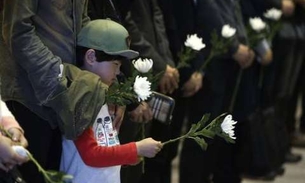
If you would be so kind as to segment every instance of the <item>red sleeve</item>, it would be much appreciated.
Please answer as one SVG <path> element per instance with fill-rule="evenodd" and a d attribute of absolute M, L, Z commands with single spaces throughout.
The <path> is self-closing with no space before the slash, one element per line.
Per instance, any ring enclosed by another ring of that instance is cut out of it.
<path fill-rule="evenodd" d="M 89 128 L 89 129 L 83 132 L 74 142 L 77 149 L 82 159 L 86 165 L 94 167 L 105 167 L 110 166 L 121 165 L 134 164 L 138 162 L 137 150 L 135 142 L 132 142 L 127 144 L 108 147 L 98 145 L 94 137 L 93 132 L 91 128 Z"/>

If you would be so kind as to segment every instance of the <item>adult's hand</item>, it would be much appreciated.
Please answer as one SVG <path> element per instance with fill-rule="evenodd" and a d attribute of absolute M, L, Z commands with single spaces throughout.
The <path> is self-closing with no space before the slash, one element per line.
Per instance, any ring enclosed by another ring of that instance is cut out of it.
<path fill-rule="evenodd" d="M 246 68 L 250 67 L 252 64 L 255 56 L 254 51 L 247 46 L 242 44 L 240 44 L 237 51 L 236 52 L 233 56 L 233 59 L 237 61 L 241 68 L 245 69 Z"/>
<path fill-rule="evenodd" d="M 288 17 L 293 15 L 295 10 L 295 4 L 293 0 L 282 0 L 282 9 L 283 15 Z"/>
<path fill-rule="evenodd" d="M 12 146 L 14 143 L 12 140 L 6 137 L 1 135 L 0 138 L 0 169 L 1 169 L 7 172 L 8 171 L 13 168 L 16 164 L 20 164 L 25 162 L 29 160 L 28 159 L 24 157 L 19 156 L 12 148 Z"/>
<path fill-rule="evenodd" d="M 188 97 L 192 96 L 202 88 L 203 74 L 200 72 L 194 72 L 191 76 L 189 80 L 184 84 L 182 88 L 183 96 L 184 97 Z"/>
<path fill-rule="evenodd" d="M 12 140 L 14 143 L 14 145 L 20 145 L 26 148 L 28 146 L 28 142 L 27 142 L 26 138 L 25 138 L 23 133 L 20 129 L 16 128 L 12 127 L 14 128 L 10 128 L 8 131 L 11 135 L 12 136 Z"/>
<path fill-rule="evenodd" d="M 147 122 L 151 121 L 153 117 L 153 113 L 150 107 L 147 102 L 141 102 L 139 106 L 137 108 L 130 112 L 128 114 L 130 118 L 133 122 L 139 122 L 137 123 Z"/>
<path fill-rule="evenodd" d="M 113 126 L 119 133 L 120 127 L 121 125 L 124 117 L 125 109 L 126 111 L 126 106 L 119 106 L 111 104 L 108 104 L 109 115 L 110 114 L 112 116 L 113 120 Z"/>
<path fill-rule="evenodd" d="M 167 65 L 166 69 L 160 81 L 159 86 L 160 92 L 164 94 L 169 94 L 173 93 L 174 90 L 178 88 L 179 80 L 179 72 L 176 68 L 170 67 L 172 66 Z"/>
<path fill-rule="evenodd" d="M 267 50 L 265 54 L 263 56 L 261 62 L 262 65 L 268 65 L 272 62 L 273 58 L 273 53 L 271 49 L 270 49 L 268 50 Z"/>

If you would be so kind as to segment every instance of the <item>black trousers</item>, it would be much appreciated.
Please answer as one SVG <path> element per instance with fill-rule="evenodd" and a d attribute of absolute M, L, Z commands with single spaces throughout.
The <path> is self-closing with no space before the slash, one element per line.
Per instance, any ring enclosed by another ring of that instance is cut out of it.
<path fill-rule="evenodd" d="M 51 170 L 59 170 L 60 159 L 61 155 L 62 148 L 61 143 L 61 134 L 59 129 L 52 129 L 47 121 L 44 120 L 35 114 L 23 105 L 15 101 L 8 101 L 6 103 L 8 107 L 15 117 L 25 132 L 25 136 L 28 141 L 29 145 L 27 149 L 40 164 L 44 169 Z M 20 166 L 19 169 L 25 181 L 31 183 L 43 183 L 45 182 L 41 174 L 36 167 L 33 162 L 28 162 Z"/>
<path fill-rule="evenodd" d="M 238 121 L 235 132 L 237 138 L 235 144 L 228 144 L 218 137 L 210 141 L 207 139 L 209 145 L 207 151 L 203 151 L 193 140 L 186 140 L 184 141 L 180 158 L 180 183 L 209 183 L 213 181 L 215 183 L 241 183 L 240 173 L 241 173 L 238 167 L 238 154 L 240 146 L 243 142 L 238 141 L 241 139 L 238 131 L 248 116 L 257 106 L 257 76 L 257 65 L 254 64 L 251 68 L 245 69 L 243 72 L 240 85 L 233 110 L 233 119 Z M 231 101 L 233 92 L 239 71 L 239 67 L 234 60 L 213 60 L 205 75 L 202 90 L 193 97 L 189 119 L 190 121 L 189 128 L 192 123 L 198 122 L 204 113 L 210 113 L 212 119 L 221 114 L 228 111 Z"/>

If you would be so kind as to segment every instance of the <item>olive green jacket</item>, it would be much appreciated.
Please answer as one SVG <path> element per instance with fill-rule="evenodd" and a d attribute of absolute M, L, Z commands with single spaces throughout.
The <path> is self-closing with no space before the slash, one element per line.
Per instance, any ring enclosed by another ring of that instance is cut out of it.
<path fill-rule="evenodd" d="M 53 128 L 59 126 L 66 138 L 73 139 L 83 131 L 86 127 L 92 123 L 104 102 L 106 86 L 102 84 L 98 76 L 81 70 L 72 65 L 76 64 L 75 55 L 75 49 L 77 33 L 80 31 L 81 27 L 89 21 L 87 14 L 87 0 L 4 0 L 4 9 L 1 13 L 2 37 L 0 40 L 0 70 L 2 81 L 1 93 L 4 101 L 11 100 L 20 102 L 42 118 L 48 121 Z M 62 74 L 60 67 L 63 63 L 67 63 Z"/>

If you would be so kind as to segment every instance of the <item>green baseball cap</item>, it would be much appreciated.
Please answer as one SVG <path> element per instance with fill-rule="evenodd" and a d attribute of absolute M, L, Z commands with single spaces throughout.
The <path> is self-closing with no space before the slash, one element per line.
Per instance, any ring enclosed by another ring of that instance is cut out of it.
<path fill-rule="evenodd" d="M 131 59 L 138 57 L 139 53 L 133 50 L 129 49 L 130 41 L 130 37 L 127 30 L 120 24 L 108 19 L 97 19 L 90 22 L 83 27 L 79 33 L 77 39 L 77 45 L 98 50 L 110 55 L 117 55 L 125 57 Z"/>

